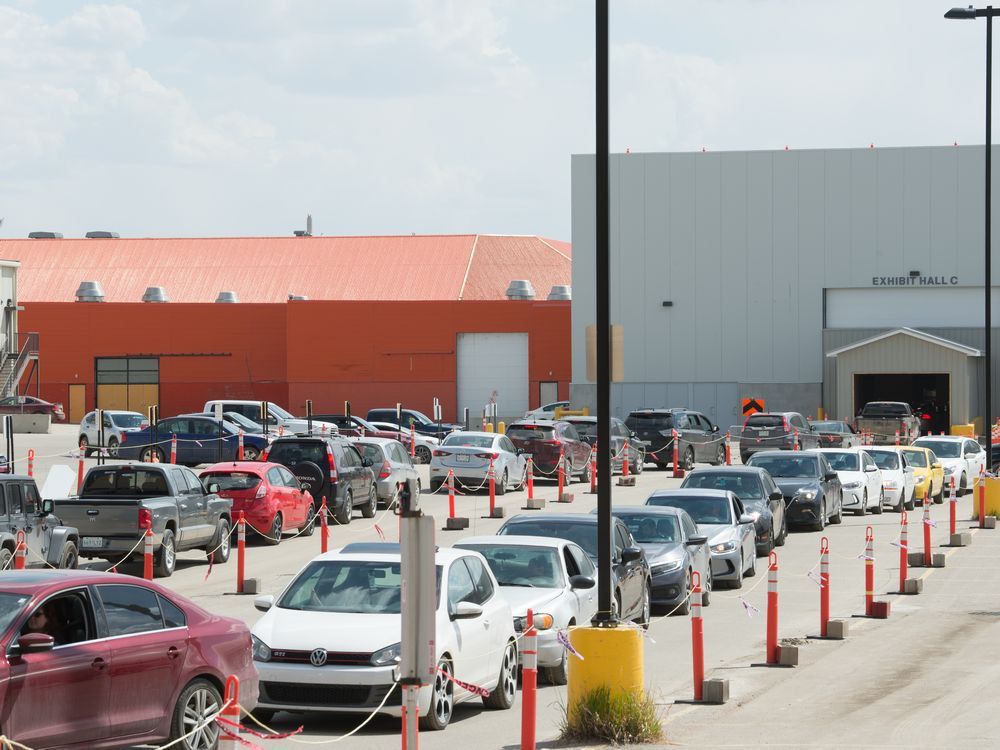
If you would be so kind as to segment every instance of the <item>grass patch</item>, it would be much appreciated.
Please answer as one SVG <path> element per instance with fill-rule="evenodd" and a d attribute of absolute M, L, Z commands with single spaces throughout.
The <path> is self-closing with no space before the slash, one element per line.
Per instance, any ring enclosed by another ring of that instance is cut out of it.
<path fill-rule="evenodd" d="M 600 740 L 617 745 L 655 742 L 662 739 L 663 733 L 658 709 L 651 698 L 643 693 L 638 694 L 630 691 L 613 691 L 604 685 L 581 697 L 571 714 L 567 711 L 564 716 L 561 729 L 561 740 Z"/>

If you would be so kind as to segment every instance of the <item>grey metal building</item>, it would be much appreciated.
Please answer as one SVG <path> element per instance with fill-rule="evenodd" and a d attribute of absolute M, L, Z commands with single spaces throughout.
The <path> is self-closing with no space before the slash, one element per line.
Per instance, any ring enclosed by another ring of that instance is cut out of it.
<path fill-rule="evenodd" d="M 792 410 L 815 415 L 820 406 L 831 416 L 850 417 L 865 400 L 906 400 L 934 412 L 935 429 L 973 420 L 979 413 L 983 336 L 983 146 L 952 146 L 751 152 L 620 154 L 611 157 L 612 322 L 624 328 L 624 379 L 612 387 L 613 413 L 623 416 L 636 407 L 686 406 L 700 410 L 724 427 L 742 422 L 741 401 L 747 397 L 764 398 L 768 410 Z M 595 386 L 587 380 L 585 327 L 594 323 L 595 184 L 593 155 L 572 158 L 573 355 L 573 404 L 594 406 Z M 1000 366 L 993 362 L 994 390 L 1000 393 Z M 993 352 L 1000 352 L 1000 338 L 993 328 Z"/>

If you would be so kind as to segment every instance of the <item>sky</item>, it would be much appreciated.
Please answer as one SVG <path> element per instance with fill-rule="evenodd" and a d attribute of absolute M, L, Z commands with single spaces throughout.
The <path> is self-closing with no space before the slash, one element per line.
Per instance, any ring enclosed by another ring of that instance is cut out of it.
<path fill-rule="evenodd" d="M 494 233 L 532 234 L 570 241 L 570 155 L 594 152 L 594 3 L 583 0 L 145 0 L 100 4 L 62 0 L 0 0 L 0 239 L 45 229 L 77 237 L 89 230 L 116 230 L 123 236 L 289 236 L 312 213 L 315 235 Z M 623 152 L 911 146 L 984 143 L 985 22 L 944 20 L 948 0 L 837 0 L 611 0 L 610 148 Z"/>

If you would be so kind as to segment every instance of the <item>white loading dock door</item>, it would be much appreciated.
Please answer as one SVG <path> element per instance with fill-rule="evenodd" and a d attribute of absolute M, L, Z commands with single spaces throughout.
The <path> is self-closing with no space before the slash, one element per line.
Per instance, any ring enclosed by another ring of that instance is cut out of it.
<path fill-rule="evenodd" d="M 522 417 L 529 407 L 529 338 L 527 333 L 459 333 L 457 341 L 457 388 L 458 416 L 461 421 L 465 408 L 469 409 L 471 428 L 480 423 L 484 407 L 495 394 L 498 417 L 507 420 Z"/>

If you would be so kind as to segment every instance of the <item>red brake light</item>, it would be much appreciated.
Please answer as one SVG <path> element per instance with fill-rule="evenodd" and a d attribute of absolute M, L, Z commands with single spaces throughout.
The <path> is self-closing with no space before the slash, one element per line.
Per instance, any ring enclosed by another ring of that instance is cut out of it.
<path fill-rule="evenodd" d="M 379 475 L 379 479 L 385 479 L 389 477 L 391 470 L 390 463 L 386 460 L 382 465 Z"/>
<path fill-rule="evenodd" d="M 921 418 L 924 420 L 929 420 L 931 419 L 931 415 L 927 413 L 925 413 L 921 415 Z"/>
<path fill-rule="evenodd" d="M 267 462 L 270 449 L 269 445 L 265 447 L 260 457 L 260 462 Z"/>
<path fill-rule="evenodd" d="M 152 526 L 152 512 L 146 508 L 140 508 L 138 511 L 138 527 L 143 530 Z"/>
<path fill-rule="evenodd" d="M 329 464 L 329 479 L 331 483 L 338 482 L 338 476 L 335 459 L 331 448 L 328 444 L 326 448 Z"/>
<path fill-rule="evenodd" d="M 432 454 L 433 456 L 438 457 L 442 457 L 449 454 L 448 453 L 447 451 L 439 450 L 435 449 Z"/>
<path fill-rule="evenodd" d="M 474 454 L 476 458 L 491 459 L 495 460 L 500 457 L 498 453 L 488 452 L 478 453 Z"/>
<path fill-rule="evenodd" d="M 127 438 L 127 433 L 122 432 L 121 435 L 120 439 L 120 443 L 125 443 Z"/>
<path fill-rule="evenodd" d="M 789 432 L 789 424 L 787 418 L 783 416 L 782 419 L 783 430 L 787 432 L 788 430 Z"/>

